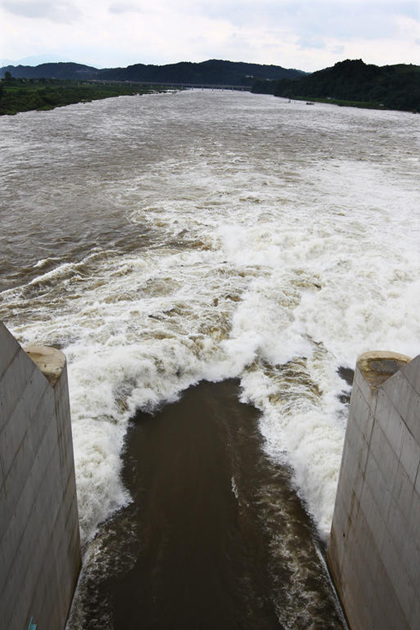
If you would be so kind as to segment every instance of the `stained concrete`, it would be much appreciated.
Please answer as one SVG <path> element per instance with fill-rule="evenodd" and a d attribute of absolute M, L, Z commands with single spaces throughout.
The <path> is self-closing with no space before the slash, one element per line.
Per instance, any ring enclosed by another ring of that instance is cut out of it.
<path fill-rule="evenodd" d="M 420 607 L 418 601 L 420 588 L 420 355 L 412 360 L 405 356 L 389 352 L 372 352 L 359 356 L 355 375 L 328 552 L 328 563 L 349 621 L 352 630 L 413 630 L 420 627 Z"/>
<path fill-rule="evenodd" d="M 60 630 L 64 628 L 81 564 L 79 530 L 66 363 L 64 355 L 56 349 L 31 346 L 26 353 L 2 323 L 0 323 L 0 590 L 0 626 L 12 630 L 26 629 L 32 617 L 40 630 Z"/>

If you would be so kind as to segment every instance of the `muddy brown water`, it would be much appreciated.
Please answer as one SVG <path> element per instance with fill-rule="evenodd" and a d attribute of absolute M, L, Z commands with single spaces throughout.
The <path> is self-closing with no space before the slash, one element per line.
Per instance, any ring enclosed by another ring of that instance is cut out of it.
<path fill-rule="evenodd" d="M 72 628 L 113 628 L 117 630 L 220 630 L 242 629 L 270 630 L 292 628 L 343 628 L 339 609 L 321 558 L 322 549 L 313 524 L 292 487 L 289 469 L 271 463 L 262 451 L 257 409 L 239 402 L 240 387 L 236 381 L 217 383 L 203 382 L 187 391 L 179 401 L 166 406 L 154 415 L 138 412 L 127 433 L 123 478 L 134 502 L 102 528 L 93 560 L 87 561 L 78 596 L 78 620 L 73 619 Z"/>

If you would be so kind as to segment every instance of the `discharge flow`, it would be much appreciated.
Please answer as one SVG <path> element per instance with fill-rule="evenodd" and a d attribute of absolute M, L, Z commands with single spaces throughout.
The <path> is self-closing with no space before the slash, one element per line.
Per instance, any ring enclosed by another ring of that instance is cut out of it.
<path fill-rule="evenodd" d="M 81 530 L 84 544 L 89 545 L 102 522 L 130 503 L 130 493 L 121 476 L 123 446 L 129 420 L 139 410 L 150 413 L 166 403 L 175 402 L 184 391 L 203 380 L 217 382 L 238 378 L 241 401 L 251 403 L 259 412 L 258 428 L 268 461 L 290 470 L 290 479 L 323 541 L 328 539 L 346 422 L 348 385 L 341 377 L 340 368 L 352 368 L 361 351 L 389 349 L 413 356 L 420 352 L 419 163 L 414 137 L 417 118 L 407 113 L 353 109 L 317 104 L 312 107 L 267 96 L 218 91 L 189 91 L 139 97 L 123 97 L 44 112 L 27 113 L 0 119 L 2 190 L 0 213 L 0 316 L 22 344 L 37 342 L 62 348 L 68 361 Z"/>

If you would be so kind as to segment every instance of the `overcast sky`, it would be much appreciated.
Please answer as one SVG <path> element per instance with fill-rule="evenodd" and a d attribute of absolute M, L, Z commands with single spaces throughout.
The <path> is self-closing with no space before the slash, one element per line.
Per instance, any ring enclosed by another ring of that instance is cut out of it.
<path fill-rule="evenodd" d="M 402 63 L 420 64 L 420 0 L 155 0 L 0 0 L 0 63 L 25 60 L 32 65 L 46 61 L 73 61 L 99 67 L 123 67 L 136 63 L 164 64 L 185 61 L 201 62 L 210 58 L 271 64 L 311 71 L 330 66 L 343 59 L 359 59 L 379 65 Z"/>

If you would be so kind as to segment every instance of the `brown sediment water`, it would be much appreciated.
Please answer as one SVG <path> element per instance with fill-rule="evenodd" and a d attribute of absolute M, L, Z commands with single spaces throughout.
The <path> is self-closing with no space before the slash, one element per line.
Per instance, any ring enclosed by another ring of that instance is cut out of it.
<path fill-rule="evenodd" d="M 256 439 L 243 439 L 243 433 L 250 434 L 255 430 L 256 410 L 249 406 L 238 403 L 237 388 L 231 381 L 216 385 L 206 382 L 189 390 L 180 401 L 166 407 L 156 416 L 138 413 L 128 433 L 124 479 L 139 508 L 142 551 L 134 567 L 115 588 L 115 629 L 154 628 L 212 629 L 219 628 L 281 628 L 270 595 L 265 537 L 258 535 L 256 508 L 241 509 L 239 495 L 242 483 L 249 483 L 247 471 L 251 472 L 255 457 Z"/>
<path fill-rule="evenodd" d="M 256 408 L 239 402 L 240 387 L 236 380 L 219 383 L 203 382 L 185 392 L 181 399 L 153 414 L 138 411 L 128 430 L 124 460 L 123 479 L 133 498 L 132 504 L 104 525 L 86 565 L 79 592 L 78 615 L 69 628 L 112 628 L 116 630 L 253 630 L 342 628 L 342 618 L 322 561 L 315 527 L 293 489 L 289 469 L 272 463 L 263 452 Z"/>

